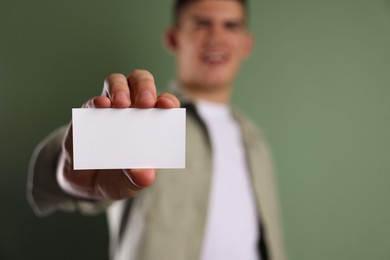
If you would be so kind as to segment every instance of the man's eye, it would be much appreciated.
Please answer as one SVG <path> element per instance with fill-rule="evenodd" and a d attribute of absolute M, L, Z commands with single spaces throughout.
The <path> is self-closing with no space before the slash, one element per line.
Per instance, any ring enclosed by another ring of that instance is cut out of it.
<path fill-rule="evenodd" d="M 195 24 L 196 27 L 199 28 L 205 28 L 210 24 L 208 22 L 204 21 L 197 21 Z"/>
<path fill-rule="evenodd" d="M 240 23 L 236 23 L 232 22 L 233 23 L 227 23 L 225 24 L 225 28 L 229 30 L 230 31 L 236 31 L 240 29 L 241 27 L 242 29 L 242 25 Z"/>

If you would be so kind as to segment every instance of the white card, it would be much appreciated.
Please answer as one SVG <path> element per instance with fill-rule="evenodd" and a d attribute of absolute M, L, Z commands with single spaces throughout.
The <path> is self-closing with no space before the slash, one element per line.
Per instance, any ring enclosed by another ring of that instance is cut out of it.
<path fill-rule="evenodd" d="M 80 170 L 85 169 L 124 169 L 157 168 L 185 168 L 185 109 L 138 109 L 134 108 L 124 109 L 103 109 L 79 108 L 77 109 L 72 109 L 73 133 L 73 145 L 74 169 Z"/>

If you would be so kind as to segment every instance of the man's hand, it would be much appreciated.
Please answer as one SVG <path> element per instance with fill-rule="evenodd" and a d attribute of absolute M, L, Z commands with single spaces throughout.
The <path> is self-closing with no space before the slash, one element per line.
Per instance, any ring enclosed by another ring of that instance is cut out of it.
<path fill-rule="evenodd" d="M 154 169 L 141 169 L 133 170 L 129 169 L 117 170 L 73 170 L 73 151 L 72 126 L 70 123 L 63 145 L 57 172 L 57 179 L 61 188 L 71 195 L 87 199 L 110 200 L 114 200 L 127 198 L 135 196 L 139 191 L 153 184 L 156 174 Z M 156 88 L 153 77 L 148 71 L 136 70 L 132 72 L 128 78 L 121 74 L 112 74 L 106 78 L 102 96 L 93 97 L 86 102 L 82 107 L 89 108 L 127 108 L 131 107 L 136 108 L 176 108 L 180 107 L 180 102 L 176 97 L 170 94 L 166 93 L 157 96 L 156 92 Z"/>

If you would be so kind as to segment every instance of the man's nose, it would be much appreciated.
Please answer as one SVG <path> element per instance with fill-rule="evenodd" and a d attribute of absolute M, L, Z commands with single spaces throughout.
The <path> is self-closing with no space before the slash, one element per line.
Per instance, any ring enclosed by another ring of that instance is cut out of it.
<path fill-rule="evenodd" d="M 207 39 L 207 43 L 214 46 L 214 45 L 218 45 L 223 43 L 225 39 L 225 32 L 223 27 L 222 26 L 214 25 L 212 26 L 210 26 Z"/>

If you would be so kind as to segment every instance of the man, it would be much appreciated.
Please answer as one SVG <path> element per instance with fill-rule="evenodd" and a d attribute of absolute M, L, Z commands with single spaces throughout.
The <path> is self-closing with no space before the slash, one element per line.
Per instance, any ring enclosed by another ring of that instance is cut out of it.
<path fill-rule="evenodd" d="M 167 170 L 159 170 L 157 179 L 155 169 L 137 170 L 97 170 L 79 171 L 73 170 L 71 126 L 59 130 L 48 137 L 36 151 L 32 162 L 30 183 L 31 201 L 37 213 L 43 214 L 59 208 L 65 210 L 76 210 L 93 214 L 107 209 L 110 232 L 110 251 L 113 259 L 270 259 L 281 260 L 285 259 L 272 166 L 267 148 L 253 124 L 228 106 L 232 90 L 232 84 L 242 62 L 251 52 L 253 39 L 246 27 L 246 3 L 242 0 L 178 0 L 175 7 L 175 20 L 173 26 L 164 34 L 168 49 L 176 56 L 179 96 L 167 93 L 157 96 L 153 77 L 148 71 L 136 70 L 128 77 L 118 74 L 113 74 L 106 78 L 102 96 L 92 98 L 84 104 L 84 108 L 167 108 L 187 107 L 187 168 L 171 173 Z"/>

